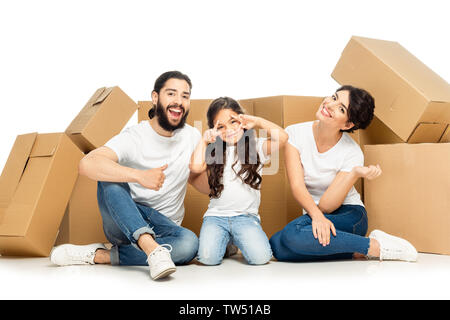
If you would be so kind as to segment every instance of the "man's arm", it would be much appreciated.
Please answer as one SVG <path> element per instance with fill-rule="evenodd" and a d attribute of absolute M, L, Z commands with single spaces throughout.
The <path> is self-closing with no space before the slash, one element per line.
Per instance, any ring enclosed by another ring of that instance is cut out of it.
<path fill-rule="evenodd" d="M 144 170 L 140 170 L 123 166 L 118 163 L 118 158 L 115 152 L 107 147 L 103 146 L 90 152 L 80 161 L 79 168 L 79 174 L 87 177 L 93 180 L 99 181 L 116 182 L 133 182 L 138 183 L 147 188 L 154 190 L 159 190 L 162 186 L 164 182 L 165 176 L 163 172 L 167 167 L 167 164 L 159 168 Z"/>

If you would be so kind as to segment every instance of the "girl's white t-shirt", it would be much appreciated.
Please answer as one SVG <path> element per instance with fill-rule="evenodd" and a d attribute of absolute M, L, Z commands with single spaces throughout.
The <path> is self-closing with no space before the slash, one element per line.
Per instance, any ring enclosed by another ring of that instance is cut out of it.
<path fill-rule="evenodd" d="M 137 183 L 129 183 L 132 199 L 136 202 L 150 207 L 158 211 L 169 218 L 180 226 L 184 216 L 184 200 L 186 192 L 187 182 L 190 174 L 189 165 L 191 156 L 196 146 L 201 139 L 201 135 L 198 130 L 187 124 L 183 128 L 175 130 L 172 137 L 164 137 L 155 132 L 148 121 L 142 121 L 137 125 L 127 128 L 107 142 L 105 146 L 113 150 L 118 155 L 118 163 L 124 166 L 142 170 L 161 167 L 168 163 L 168 169 L 164 170 L 165 178 L 162 188 L 157 191 L 146 188 Z"/>
<path fill-rule="evenodd" d="M 236 146 L 227 146 L 226 153 L 226 162 L 224 166 L 223 178 L 222 179 L 224 187 L 219 198 L 211 198 L 209 204 L 208 208 L 204 216 L 215 216 L 228 217 L 246 214 L 250 214 L 254 215 L 260 219 L 258 212 L 260 204 L 260 190 L 254 189 L 247 184 L 243 182 L 237 174 L 241 168 L 239 161 L 238 161 L 233 170 L 232 166 L 237 160 Z M 270 156 L 264 154 L 263 147 L 264 142 L 267 139 L 261 138 L 257 138 L 256 145 L 256 149 L 262 164 L 269 162 Z M 258 171 L 258 172 L 262 177 L 262 165 Z"/>
<path fill-rule="evenodd" d="M 289 136 L 288 142 L 299 151 L 304 173 L 304 178 L 306 187 L 317 205 L 322 196 L 340 171 L 349 172 L 356 166 L 364 166 L 364 157 L 360 147 L 345 131 L 337 144 L 327 151 L 323 153 L 318 152 L 313 133 L 313 125 L 314 121 L 308 122 L 300 123 L 289 126 L 285 129 Z M 364 206 L 362 201 L 360 195 L 353 186 L 348 193 L 343 204 L 359 205 Z"/>

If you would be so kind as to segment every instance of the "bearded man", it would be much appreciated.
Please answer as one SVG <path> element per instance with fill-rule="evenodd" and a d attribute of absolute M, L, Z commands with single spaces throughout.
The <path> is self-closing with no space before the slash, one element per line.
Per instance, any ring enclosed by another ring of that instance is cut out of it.
<path fill-rule="evenodd" d="M 149 265 L 151 279 L 155 280 L 165 277 L 176 271 L 176 265 L 188 264 L 196 255 L 198 248 L 198 238 L 193 232 L 181 226 L 184 215 L 184 199 L 188 182 L 201 191 L 208 192 L 207 182 L 200 180 L 198 175 L 190 174 L 189 161 L 201 136 L 199 131 L 185 123 L 190 109 L 190 99 L 192 84 L 188 76 L 178 71 L 170 71 L 163 74 L 156 80 L 152 94 L 153 107 L 149 112 L 150 119 L 128 128 L 108 141 L 105 145 L 92 151 L 81 160 L 78 173 L 98 182 L 98 202 L 103 221 L 103 227 L 106 237 L 113 246 L 109 251 L 103 244 L 93 244 L 82 246 L 67 244 L 56 247 L 52 250 L 50 260 L 60 266 L 79 264 Z"/>

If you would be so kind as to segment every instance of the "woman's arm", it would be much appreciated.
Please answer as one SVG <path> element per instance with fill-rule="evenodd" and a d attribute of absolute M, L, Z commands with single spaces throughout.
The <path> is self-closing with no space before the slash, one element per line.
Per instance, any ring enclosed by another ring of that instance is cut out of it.
<path fill-rule="evenodd" d="M 353 168 L 351 172 L 346 172 L 342 171 L 338 173 L 333 181 L 322 196 L 319 202 L 318 206 L 321 211 L 325 213 L 330 213 L 334 211 L 340 207 L 344 201 L 347 195 L 351 188 L 359 178 L 365 178 L 370 180 L 374 179 L 380 175 L 382 171 L 379 165 L 369 165 L 368 167 L 358 166 Z"/>
<path fill-rule="evenodd" d="M 293 195 L 296 200 L 306 211 L 312 220 L 313 236 L 320 241 L 318 242 L 324 246 L 329 244 L 330 240 L 330 230 L 336 237 L 336 231 L 333 224 L 330 220 L 326 219 L 320 209 L 316 204 L 307 189 L 304 180 L 304 174 L 301 162 L 300 154 L 296 148 L 287 142 L 284 150 L 285 158 L 285 163 L 289 182 Z"/>

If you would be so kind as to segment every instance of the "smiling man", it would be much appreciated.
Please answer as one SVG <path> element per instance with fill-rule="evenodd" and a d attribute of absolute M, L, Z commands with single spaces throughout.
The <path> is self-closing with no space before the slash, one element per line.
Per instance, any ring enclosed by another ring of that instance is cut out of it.
<path fill-rule="evenodd" d="M 103 221 L 103 228 L 106 236 L 113 246 L 111 250 L 107 250 L 102 244 L 93 244 L 85 246 L 78 246 L 67 244 L 54 248 L 51 255 L 52 262 L 58 265 L 89 264 L 140 265 L 149 265 L 151 279 L 164 278 L 176 270 L 175 264 L 180 265 L 190 262 L 196 255 L 198 248 L 198 238 L 193 232 L 180 226 L 184 215 L 184 208 L 183 204 L 188 181 L 201 191 L 207 185 L 207 181 L 200 180 L 199 176 L 190 173 L 189 162 L 192 154 L 201 136 L 198 130 L 184 123 L 190 108 L 191 80 L 179 71 L 171 71 L 163 74 L 156 80 L 152 96 L 153 107 L 149 112 L 150 119 L 128 128 L 110 140 L 103 146 L 91 152 L 82 159 L 79 166 L 79 173 L 98 182 L 98 202 Z M 208 193 L 209 189 L 202 191 Z"/>

